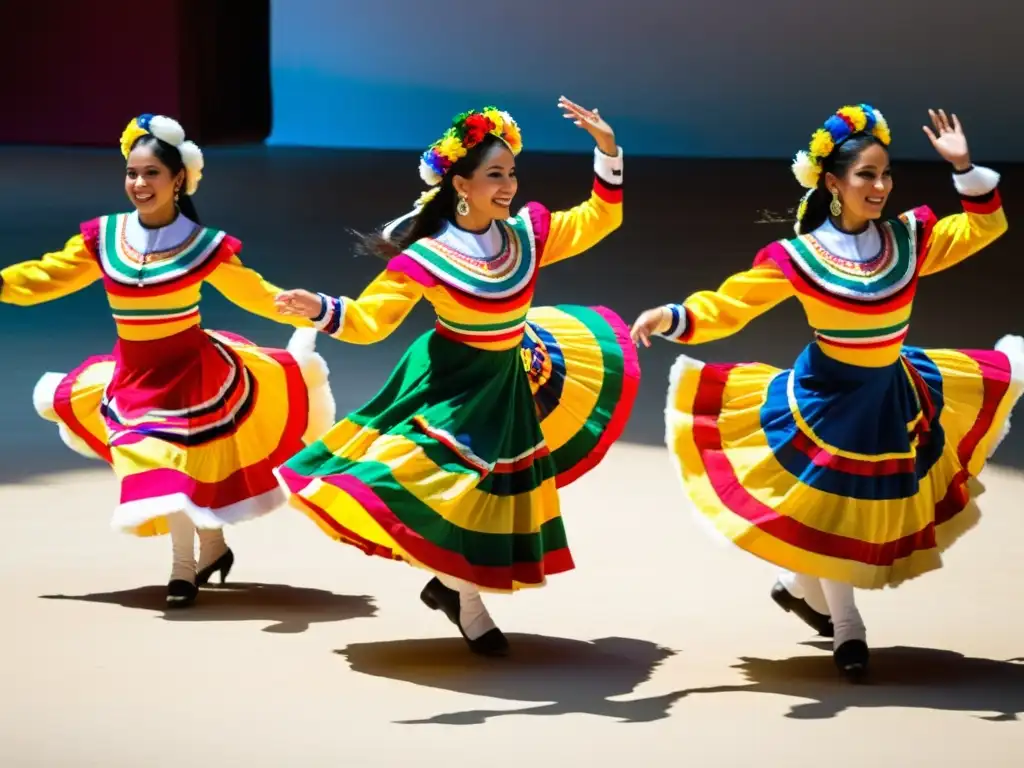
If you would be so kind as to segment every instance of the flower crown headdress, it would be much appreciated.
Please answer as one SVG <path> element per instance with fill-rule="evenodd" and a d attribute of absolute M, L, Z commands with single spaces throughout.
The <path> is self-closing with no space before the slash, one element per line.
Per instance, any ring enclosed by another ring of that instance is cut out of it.
<path fill-rule="evenodd" d="M 866 103 L 842 107 L 826 120 L 824 124 L 813 133 L 807 150 L 800 150 L 796 155 L 792 164 L 792 170 L 797 180 L 808 192 L 803 196 L 797 211 L 797 229 L 806 212 L 808 200 L 819 183 L 823 162 L 847 139 L 857 134 L 870 134 L 888 148 L 891 141 L 891 134 L 887 123 L 881 112 Z"/>
<path fill-rule="evenodd" d="M 188 195 L 193 195 L 197 189 L 202 176 L 204 161 L 202 152 L 194 142 L 185 139 L 185 132 L 181 125 L 173 119 L 165 116 L 144 114 L 132 119 L 121 135 L 120 144 L 122 154 L 126 160 L 135 142 L 143 135 L 152 135 L 176 148 L 180 153 L 186 173 L 186 179 L 183 191 Z"/>
<path fill-rule="evenodd" d="M 453 118 L 450 126 L 441 137 L 431 145 L 421 156 L 419 166 L 420 177 L 430 188 L 422 193 L 416 202 L 412 211 L 389 223 L 384 229 L 382 234 L 386 238 L 403 222 L 419 213 L 439 192 L 441 183 L 448 172 L 455 164 L 488 135 L 492 135 L 502 140 L 515 157 L 522 151 L 522 138 L 518 125 L 508 112 L 502 111 L 493 106 L 488 106 L 478 111 L 472 110 L 460 113 Z"/>

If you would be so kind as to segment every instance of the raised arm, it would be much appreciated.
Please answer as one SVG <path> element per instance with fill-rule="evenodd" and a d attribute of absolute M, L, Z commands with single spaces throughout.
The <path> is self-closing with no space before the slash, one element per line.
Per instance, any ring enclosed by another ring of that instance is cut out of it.
<path fill-rule="evenodd" d="M 793 295 L 792 285 L 775 263 L 770 260 L 757 261 L 753 268 L 729 277 L 716 291 L 702 291 L 694 293 L 681 304 L 669 304 L 649 310 L 642 314 L 633 327 L 633 340 L 646 342 L 649 335 L 656 335 L 682 344 L 700 344 L 710 342 L 735 334 L 754 319 Z"/>
<path fill-rule="evenodd" d="M 559 103 L 563 116 L 591 135 L 596 145 L 594 153 L 594 182 L 589 200 L 568 210 L 549 213 L 544 212 L 546 221 L 534 222 L 540 226 L 539 236 L 543 241 L 540 257 L 541 267 L 575 256 L 589 249 L 621 225 L 622 221 L 622 149 L 617 145 L 612 127 L 600 116 L 598 109 L 589 110 L 561 96 Z"/>
<path fill-rule="evenodd" d="M 995 240 L 1007 230 L 1007 224 L 998 189 L 999 174 L 989 169 L 972 165 L 964 130 L 956 114 L 948 117 L 943 110 L 928 110 L 932 126 L 923 126 L 924 131 L 937 153 L 953 167 L 955 186 L 961 197 L 963 212 L 936 221 L 934 214 L 926 207 L 915 212 L 922 218 L 924 243 L 920 275 L 927 275 L 942 271 L 964 260 Z"/>
<path fill-rule="evenodd" d="M 229 258 L 221 262 L 206 279 L 209 283 L 230 301 L 248 312 L 273 321 L 298 327 L 313 327 L 312 321 L 305 317 L 282 314 L 275 304 L 275 297 L 281 293 L 281 288 L 267 281 L 256 271 L 243 265 L 237 254 L 233 252 Z"/>
<path fill-rule="evenodd" d="M 954 173 L 953 179 L 964 211 L 936 220 L 930 209 L 922 209 L 925 239 L 921 275 L 935 274 L 955 265 L 976 253 L 997 239 L 1007 231 L 1008 226 L 998 187 L 1000 176 L 993 170 L 978 166 L 971 166 L 969 170 Z"/>
<path fill-rule="evenodd" d="M 0 270 L 0 302 L 22 306 L 36 305 L 64 297 L 83 289 L 103 277 L 98 261 L 86 246 L 83 235 L 78 234 L 68 240 L 62 250 L 44 254 L 41 258 L 12 265 Z"/>
<path fill-rule="evenodd" d="M 276 298 L 282 312 L 311 318 L 317 329 L 341 341 L 363 345 L 375 343 L 388 337 L 405 319 L 423 295 L 424 287 L 401 271 L 386 268 L 364 290 L 358 298 L 334 297 L 322 293 L 315 294 L 302 290 L 285 291 Z"/>
<path fill-rule="evenodd" d="M 591 194 L 588 200 L 568 210 L 551 212 L 547 234 L 541 254 L 540 266 L 546 266 L 577 255 L 591 248 L 620 226 L 623 220 L 622 197 L 622 179 L 623 157 L 621 148 L 617 147 L 615 156 L 605 154 L 599 149 L 594 149 L 594 176 Z"/>

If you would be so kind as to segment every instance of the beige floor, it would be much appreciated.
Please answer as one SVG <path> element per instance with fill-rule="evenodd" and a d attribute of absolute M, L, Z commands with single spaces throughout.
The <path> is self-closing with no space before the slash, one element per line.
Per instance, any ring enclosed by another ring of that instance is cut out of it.
<path fill-rule="evenodd" d="M 405 566 L 374 560 L 329 541 L 299 514 L 285 511 L 228 532 L 239 559 L 229 589 L 206 591 L 192 611 L 167 614 L 161 608 L 170 545 L 166 539 L 140 541 L 110 532 L 107 523 L 115 487 L 107 471 L 87 471 L 0 487 L 0 613 L 4 618 L 0 642 L 0 767 L 9 768 L 216 766 L 540 766 L 590 765 L 673 766 L 1018 766 L 1024 764 L 1024 614 L 1023 479 L 997 467 L 987 470 L 984 523 L 950 553 L 946 569 L 893 592 L 864 594 L 861 600 L 875 651 L 875 684 L 855 688 L 837 680 L 828 651 L 808 644 L 814 637 L 767 599 L 773 568 L 709 540 L 688 514 L 663 450 L 619 444 L 603 465 L 563 494 L 578 569 L 541 591 L 491 599 L 492 611 L 515 645 L 514 657 L 494 662 L 471 658 L 446 621 L 417 602 L 424 575 Z"/>

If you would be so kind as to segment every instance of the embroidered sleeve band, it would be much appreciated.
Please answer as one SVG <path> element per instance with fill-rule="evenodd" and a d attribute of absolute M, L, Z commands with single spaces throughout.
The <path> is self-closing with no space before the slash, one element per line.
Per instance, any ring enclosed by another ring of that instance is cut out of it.
<path fill-rule="evenodd" d="M 337 297 L 333 297 L 320 293 L 321 305 L 322 309 L 320 315 L 313 319 L 315 327 L 320 331 L 332 336 L 338 333 L 342 326 L 344 320 L 345 308 L 343 300 Z"/>
<path fill-rule="evenodd" d="M 667 339 L 674 340 L 678 339 L 687 331 L 688 321 L 686 309 L 682 304 L 669 304 L 664 307 L 671 313 L 672 317 L 671 324 L 667 330 L 657 335 Z"/>

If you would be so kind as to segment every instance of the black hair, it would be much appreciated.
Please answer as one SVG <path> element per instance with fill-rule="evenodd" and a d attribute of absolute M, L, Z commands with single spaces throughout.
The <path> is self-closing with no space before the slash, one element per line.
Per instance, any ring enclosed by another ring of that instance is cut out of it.
<path fill-rule="evenodd" d="M 437 234 L 447 221 L 454 221 L 457 195 L 453 182 L 454 176 L 470 177 L 478 168 L 489 150 L 497 144 L 503 144 L 502 140 L 491 134 L 486 134 L 483 139 L 450 167 L 443 177 L 438 192 L 409 223 L 403 222 L 404 234 L 388 239 L 378 232 L 369 234 L 354 233 L 358 240 L 356 250 L 357 254 L 366 254 L 387 260 L 400 253 L 418 240 Z"/>
<path fill-rule="evenodd" d="M 811 233 L 829 219 L 832 196 L 826 185 L 826 174 L 830 173 L 840 178 L 845 176 L 863 151 L 874 144 L 886 149 L 885 144 L 872 134 L 858 133 L 838 144 L 828 157 L 823 160 L 822 167 L 817 186 L 809 197 L 803 218 L 798 221 L 798 234 Z"/>
<path fill-rule="evenodd" d="M 174 177 L 185 168 L 181 154 L 177 148 L 151 134 L 143 134 L 132 145 L 132 150 L 140 146 L 148 148 L 159 161 L 169 169 L 172 177 Z M 198 213 L 191 195 L 185 194 L 184 184 L 176 204 L 180 213 L 197 224 L 201 224 Z"/>

